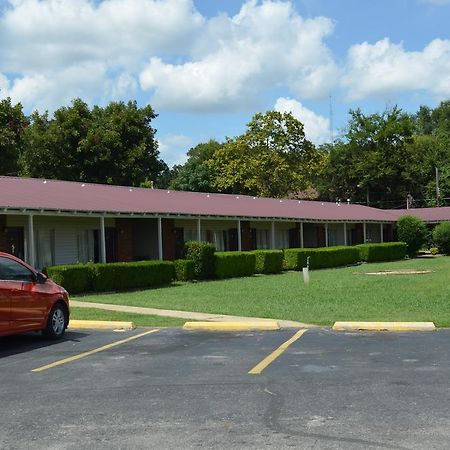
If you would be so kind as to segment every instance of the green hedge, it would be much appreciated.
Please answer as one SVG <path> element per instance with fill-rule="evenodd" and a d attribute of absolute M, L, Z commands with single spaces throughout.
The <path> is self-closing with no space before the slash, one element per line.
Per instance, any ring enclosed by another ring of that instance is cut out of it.
<path fill-rule="evenodd" d="M 362 261 L 371 262 L 385 261 L 400 260 L 405 258 L 407 250 L 407 245 L 403 242 L 390 242 L 388 243 L 384 243 L 362 244 L 356 246 L 359 250 L 360 254 L 360 258 Z"/>
<path fill-rule="evenodd" d="M 280 273 L 283 268 L 283 250 L 256 250 L 251 253 L 254 253 L 256 258 L 255 273 L 265 274 Z"/>
<path fill-rule="evenodd" d="M 185 259 L 192 260 L 194 263 L 194 269 L 195 277 L 199 279 L 212 278 L 214 275 L 214 266 L 215 258 L 214 260 L 215 247 L 210 243 L 202 241 L 189 241 L 185 243 L 184 252 Z"/>
<path fill-rule="evenodd" d="M 71 294 L 82 293 L 93 291 L 99 292 L 124 290 L 150 287 L 168 284 L 174 279 L 174 263 L 167 261 L 161 261 L 150 261 L 130 262 L 99 264 L 79 264 L 60 266 L 52 266 L 45 269 L 49 277 L 62 286 Z"/>
<path fill-rule="evenodd" d="M 249 276 L 253 275 L 255 272 L 256 257 L 254 253 L 250 252 L 240 252 L 236 251 L 234 252 L 219 252 L 215 253 L 215 276 L 220 279 L 227 278 Z"/>
<path fill-rule="evenodd" d="M 193 279 L 195 275 L 195 270 L 194 261 L 190 260 L 179 259 L 174 261 L 175 276 L 176 280 L 183 281 L 187 281 Z"/>
<path fill-rule="evenodd" d="M 76 264 L 72 265 L 68 265 L 50 266 L 42 270 L 50 278 L 58 284 L 62 286 L 71 294 L 83 293 L 92 290 L 92 275 L 91 268 L 92 264 Z"/>
<path fill-rule="evenodd" d="M 93 276 L 92 284 L 93 290 L 98 292 L 113 291 L 142 288 L 157 286 L 168 284 L 174 279 L 174 266 L 173 262 L 165 261 L 140 261 L 138 262 L 127 262 L 117 263 L 95 264 L 91 265 Z"/>
<path fill-rule="evenodd" d="M 340 246 L 334 247 L 310 248 L 284 249 L 284 265 L 287 270 L 300 270 L 306 266 L 308 255 L 310 258 L 310 269 L 316 269 L 341 266 L 358 263 L 360 259 L 359 251 L 356 247 Z"/>

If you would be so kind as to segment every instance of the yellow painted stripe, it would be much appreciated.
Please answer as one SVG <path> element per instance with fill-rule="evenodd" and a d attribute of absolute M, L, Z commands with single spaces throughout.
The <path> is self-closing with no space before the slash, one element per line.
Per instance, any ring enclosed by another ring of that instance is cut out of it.
<path fill-rule="evenodd" d="M 436 328 L 433 322 L 335 322 L 332 329 L 338 331 L 408 331 L 434 331 Z"/>
<path fill-rule="evenodd" d="M 215 331 L 246 331 L 250 330 L 255 331 L 268 331 L 279 330 L 280 327 L 277 321 L 268 321 L 246 321 L 224 322 L 216 322 L 212 321 L 204 322 L 186 322 L 183 327 L 184 330 L 192 330 Z"/>
<path fill-rule="evenodd" d="M 128 342 L 159 331 L 159 329 L 156 329 L 135 335 L 125 339 L 117 341 L 95 349 L 57 361 L 52 363 L 32 370 L 32 372 L 40 372 L 83 358 L 109 349 L 114 347 Z"/>
<path fill-rule="evenodd" d="M 303 329 L 296 332 L 290 339 L 285 342 L 273 352 L 264 359 L 247 373 L 254 375 L 258 375 L 269 365 L 285 351 L 289 346 L 300 338 L 307 330 Z"/>

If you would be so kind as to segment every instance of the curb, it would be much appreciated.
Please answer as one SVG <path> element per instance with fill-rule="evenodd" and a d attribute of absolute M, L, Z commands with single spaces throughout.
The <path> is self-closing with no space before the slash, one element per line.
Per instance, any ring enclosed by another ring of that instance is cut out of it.
<path fill-rule="evenodd" d="M 397 331 L 395 332 L 404 331 L 435 331 L 436 328 L 433 322 L 335 322 L 332 329 L 338 331 Z"/>
<path fill-rule="evenodd" d="M 219 331 L 270 331 L 279 330 L 280 326 L 277 321 L 237 321 L 235 322 L 186 322 L 182 329 L 187 330 Z"/>
<path fill-rule="evenodd" d="M 125 330 L 130 330 L 135 328 L 134 322 L 120 321 L 108 321 L 86 320 L 70 320 L 69 324 L 68 329 L 88 329 L 111 330 L 118 330 L 116 329 Z"/>

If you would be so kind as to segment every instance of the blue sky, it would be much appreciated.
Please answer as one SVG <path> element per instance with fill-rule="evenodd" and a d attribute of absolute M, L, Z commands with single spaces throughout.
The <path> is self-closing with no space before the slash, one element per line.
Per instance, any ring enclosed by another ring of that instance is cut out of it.
<path fill-rule="evenodd" d="M 150 103 L 159 115 L 155 122 L 162 157 L 170 165 L 183 162 L 187 150 L 198 143 L 213 138 L 220 140 L 243 133 L 246 124 L 256 112 L 274 109 L 290 111 L 304 123 L 307 137 L 318 144 L 330 140 L 330 95 L 333 112 L 333 134 L 337 136 L 346 124 L 349 109 L 359 107 L 368 114 L 396 104 L 408 111 L 415 111 L 422 104 L 433 107 L 450 96 L 450 0 L 294 0 L 290 1 L 184 0 L 0 0 L 0 97 L 10 96 L 14 101 L 23 103 L 26 113 L 35 109 L 52 111 L 79 96 L 91 104 L 105 104 L 109 101 L 136 99 L 140 105 Z"/>

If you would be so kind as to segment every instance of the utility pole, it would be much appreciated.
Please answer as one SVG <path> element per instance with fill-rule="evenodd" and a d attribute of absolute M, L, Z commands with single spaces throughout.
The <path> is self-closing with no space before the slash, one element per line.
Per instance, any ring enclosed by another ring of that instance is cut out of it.
<path fill-rule="evenodd" d="M 439 179 L 439 171 L 437 167 L 435 167 L 436 179 L 436 206 L 439 207 L 440 205 L 440 196 Z"/>
<path fill-rule="evenodd" d="M 409 208 L 411 207 L 413 202 L 413 198 L 411 194 L 409 194 L 408 193 L 406 201 L 407 199 L 406 205 L 407 203 L 407 209 L 411 209 Z"/>

